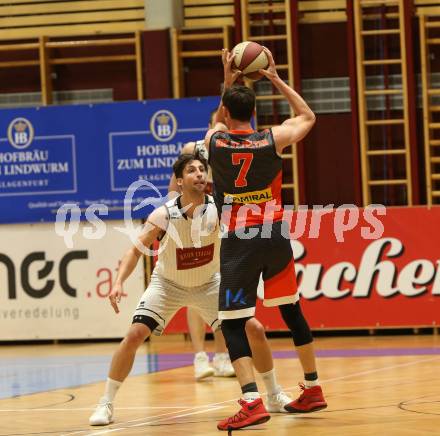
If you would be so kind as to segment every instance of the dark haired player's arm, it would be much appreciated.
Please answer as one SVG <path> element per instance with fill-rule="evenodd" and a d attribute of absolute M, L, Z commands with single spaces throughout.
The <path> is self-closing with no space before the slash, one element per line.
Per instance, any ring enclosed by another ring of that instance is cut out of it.
<path fill-rule="evenodd" d="M 295 116 L 286 120 L 280 125 L 272 128 L 275 144 L 278 152 L 282 152 L 284 148 L 291 144 L 299 141 L 304 138 L 313 126 L 315 122 L 316 118 L 313 112 L 301 96 L 278 76 L 273 58 L 271 52 L 265 47 L 265 51 L 269 59 L 269 66 L 267 70 L 260 70 L 272 83 L 288 101 L 291 108 L 295 114 Z"/>
<path fill-rule="evenodd" d="M 220 101 L 218 109 L 213 118 L 213 124 L 211 129 L 209 130 L 216 131 L 226 131 L 227 129 L 225 122 L 224 114 L 222 108 L 222 101 L 220 98 Z M 228 88 L 223 87 L 223 91 Z"/>
<path fill-rule="evenodd" d="M 212 128 L 208 130 L 205 136 L 205 146 L 209 154 L 210 146 L 210 141 L 212 136 L 215 132 L 222 131 L 227 131 L 228 129 L 226 125 L 224 120 L 222 107 L 222 103 L 220 100 L 220 104 L 218 109 L 214 117 L 213 118 L 213 126 Z"/>
<path fill-rule="evenodd" d="M 286 120 L 279 126 L 275 126 L 272 130 L 274 137 L 275 143 L 277 147 L 277 151 L 281 151 L 287 146 L 303 139 L 309 132 L 313 126 L 316 120 L 315 114 L 313 112 L 307 104 L 298 93 L 285 83 L 282 79 L 278 78 L 271 82 L 277 87 L 277 88 L 286 98 L 295 115 L 295 116 Z"/>
<path fill-rule="evenodd" d="M 232 63 L 235 55 L 231 53 L 226 49 L 222 49 L 222 61 L 224 69 L 224 75 L 223 92 L 234 84 L 237 79 L 241 74 L 241 71 L 235 70 L 234 72 L 232 69 Z M 211 129 L 207 133 L 205 137 L 205 145 L 208 151 L 209 149 L 209 144 L 212 134 L 218 131 L 226 131 L 227 127 L 225 123 L 224 114 L 222 107 L 222 101 L 220 100 L 219 106 L 216 113 L 213 118 L 213 124 Z"/>

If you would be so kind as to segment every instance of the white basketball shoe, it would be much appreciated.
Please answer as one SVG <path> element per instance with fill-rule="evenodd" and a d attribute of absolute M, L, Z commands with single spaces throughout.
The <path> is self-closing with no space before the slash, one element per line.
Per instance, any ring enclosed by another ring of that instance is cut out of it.
<path fill-rule="evenodd" d="M 99 402 L 94 412 L 89 419 L 89 424 L 95 426 L 108 425 L 113 422 L 113 407 L 112 403 L 108 401 L 106 397 L 102 397 Z"/>
<path fill-rule="evenodd" d="M 235 377 L 235 371 L 231 363 L 228 353 L 216 353 L 213 359 L 214 376 L 219 377 Z"/>
<path fill-rule="evenodd" d="M 206 352 L 202 352 L 195 353 L 194 362 L 194 372 L 196 380 L 198 381 L 203 379 L 214 375 L 214 370 L 209 364 L 209 358 Z"/>
<path fill-rule="evenodd" d="M 269 413 L 287 413 L 287 410 L 284 409 L 284 406 L 292 402 L 292 398 L 291 398 L 285 393 L 281 391 L 277 394 L 273 395 L 268 395 L 267 397 L 266 408 Z"/>

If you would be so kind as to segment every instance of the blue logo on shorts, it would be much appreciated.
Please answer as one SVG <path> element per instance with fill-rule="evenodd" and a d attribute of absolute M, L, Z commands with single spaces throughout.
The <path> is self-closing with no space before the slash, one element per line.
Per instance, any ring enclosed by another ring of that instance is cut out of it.
<path fill-rule="evenodd" d="M 235 293 L 233 292 L 229 289 L 226 290 L 226 306 L 228 309 L 231 305 L 231 303 L 233 304 L 246 305 L 245 297 L 243 296 L 243 292 L 244 292 L 243 288 L 241 288 Z"/>

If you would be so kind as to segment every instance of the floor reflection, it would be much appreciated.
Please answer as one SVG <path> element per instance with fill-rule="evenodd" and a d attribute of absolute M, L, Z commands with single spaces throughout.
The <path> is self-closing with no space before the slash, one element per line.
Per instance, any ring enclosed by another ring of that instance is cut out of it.
<path fill-rule="evenodd" d="M 76 386 L 102 381 L 106 379 L 112 355 L 105 356 L 74 356 L 52 357 L 38 357 L 4 358 L 0 360 L 0 399 L 51 390 Z M 190 353 L 182 354 L 156 354 L 138 355 L 135 360 L 131 375 L 139 375 L 191 365 L 194 356 Z"/>

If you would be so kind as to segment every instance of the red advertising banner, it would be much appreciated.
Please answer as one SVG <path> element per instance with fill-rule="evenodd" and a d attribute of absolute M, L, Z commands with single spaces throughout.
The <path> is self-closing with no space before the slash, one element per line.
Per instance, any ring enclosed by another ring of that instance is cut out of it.
<path fill-rule="evenodd" d="M 301 297 L 302 308 L 312 328 L 324 328 L 328 329 L 394 327 L 436 326 L 440 324 L 440 207 L 401 207 L 389 208 L 373 207 L 363 209 L 351 208 L 316 208 L 312 211 L 302 210 L 292 214 L 291 232 L 297 278 Z M 284 330 L 285 326 L 276 308 L 265 308 L 259 303 L 256 316 L 265 326 L 267 330 Z M 185 316 L 180 312 L 168 329 L 169 333 L 187 331 Z"/>

